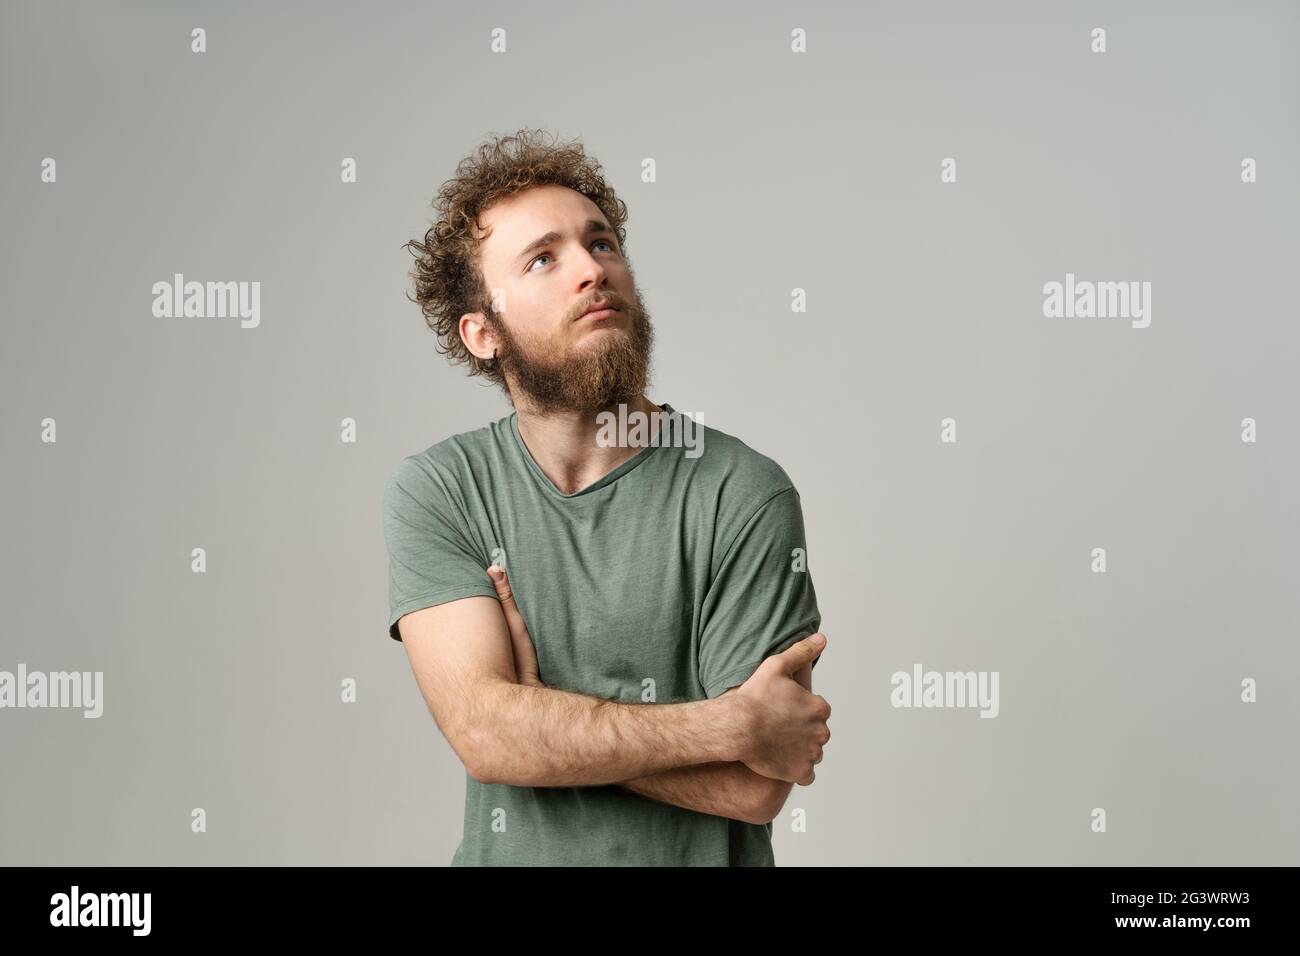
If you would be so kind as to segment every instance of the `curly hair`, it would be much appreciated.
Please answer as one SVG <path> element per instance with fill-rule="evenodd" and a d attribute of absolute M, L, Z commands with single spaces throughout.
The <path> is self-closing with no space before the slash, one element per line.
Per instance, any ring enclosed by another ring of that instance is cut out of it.
<path fill-rule="evenodd" d="M 480 359 L 468 351 L 457 329 L 463 313 L 484 312 L 490 326 L 496 319 L 480 265 L 479 216 L 496 202 L 533 187 L 552 184 L 566 186 L 589 198 L 602 212 L 616 234 L 621 250 L 626 244 L 627 207 L 605 180 L 599 162 L 586 155 L 580 142 L 548 143 L 543 130 L 524 129 L 508 136 L 493 136 L 458 164 L 453 178 L 443 183 L 432 204 L 437 218 L 420 241 L 412 239 L 404 245 L 416 259 L 410 276 L 414 281 L 414 295 L 406 298 L 419 304 L 428 327 L 438 336 L 437 350 L 447 355 L 453 364 L 467 364 L 470 376 L 481 375 L 506 387 L 497 359 Z"/>

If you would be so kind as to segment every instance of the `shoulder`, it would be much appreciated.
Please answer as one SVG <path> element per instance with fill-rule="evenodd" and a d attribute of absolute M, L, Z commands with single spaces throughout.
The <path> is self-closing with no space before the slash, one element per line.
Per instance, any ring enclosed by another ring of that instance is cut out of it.
<path fill-rule="evenodd" d="M 751 512 L 765 501 L 783 492 L 794 490 L 793 482 L 785 469 L 773 458 L 759 451 L 739 438 L 725 431 L 702 423 L 702 453 L 698 459 L 699 478 L 717 489 L 719 502 L 730 500 L 743 508 L 746 503 L 752 503 Z"/>
<path fill-rule="evenodd" d="M 727 555 L 744 532 L 761 537 L 790 531 L 796 535 L 802 521 L 801 504 L 798 493 L 786 469 L 772 457 L 727 431 L 702 423 L 701 453 L 691 464 L 689 500 L 698 520 L 710 529 L 715 560 Z"/>
<path fill-rule="evenodd" d="M 502 443 L 508 436 L 510 422 L 508 417 L 476 429 L 451 435 L 419 451 L 406 455 L 389 472 L 384 483 L 384 500 L 388 504 L 402 493 L 419 501 L 432 497 L 460 497 L 457 493 L 463 482 L 471 479 L 474 474 L 501 454 Z"/>
<path fill-rule="evenodd" d="M 721 564 L 740 547 L 750 554 L 756 549 L 778 548 L 784 554 L 787 540 L 802 540 L 802 513 L 799 495 L 787 470 L 775 459 L 729 432 L 703 424 L 702 452 L 692 464 L 690 499 L 692 510 L 701 524 L 711 529 L 711 579 L 719 573 Z"/>

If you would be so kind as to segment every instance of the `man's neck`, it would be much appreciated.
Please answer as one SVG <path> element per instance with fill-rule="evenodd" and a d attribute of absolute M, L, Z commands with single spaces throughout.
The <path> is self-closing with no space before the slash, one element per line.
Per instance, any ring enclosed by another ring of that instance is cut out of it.
<path fill-rule="evenodd" d="M 594 483 L 639 452 L 642 446 L 626 447 L 622 446 L 602 447 L 596 439 L 602 427 L 597 417 L 601 410 L 585 411 L 562 411 L 539 414 L 532 411 L 521 401 L 517 406 L 517 423 L 520 435 L 532 457 L 543 472 L 563 494 L 573 494 Z M 642 395 L 627 403 L 627 416 L 639 411 L 650 418 L 647 434 L 656 432 L 654 414 L 662 409 Z M 621 418 L 617 405 L 604 409 Z"/>

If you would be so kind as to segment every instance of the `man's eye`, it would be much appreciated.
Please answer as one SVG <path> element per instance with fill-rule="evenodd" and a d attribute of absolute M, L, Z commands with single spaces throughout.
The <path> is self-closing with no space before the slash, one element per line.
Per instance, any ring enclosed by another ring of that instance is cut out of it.
<path fill-rule="evenodd" d="M 526 271 L 534 271 L 533 267 L 543 258 L 550 258 L 550 253 L 543 253 L 532 260 L 527 266 Z M 593 241 L 593 245 L 602 243 L 610 247 L 611 252 L 617 251 L 611 240 L 601 238 Z"/>

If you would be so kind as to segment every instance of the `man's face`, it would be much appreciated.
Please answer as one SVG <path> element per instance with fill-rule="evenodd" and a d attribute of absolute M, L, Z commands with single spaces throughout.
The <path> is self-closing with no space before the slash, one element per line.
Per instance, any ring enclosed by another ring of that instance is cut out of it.
<path fill-rule="evenodd" d="M 501 311 L 485 310 L 486 323 L 499 341 L 497 353 L 513 398 L 521 393 L 534 411 L 594 411 L 635 400 L 645 389 L 653 337 L 651 323 L 617 239 L 599 208 L 582 194 L 565 187 L 550 185 L 528 189 L 490 207 L 479 219 L 492 232 L 480 247 L 480 266 L 490 296 L 500 296 Z M 617 311 L 584 316 L 595 302 L 604 302 Z"/>

